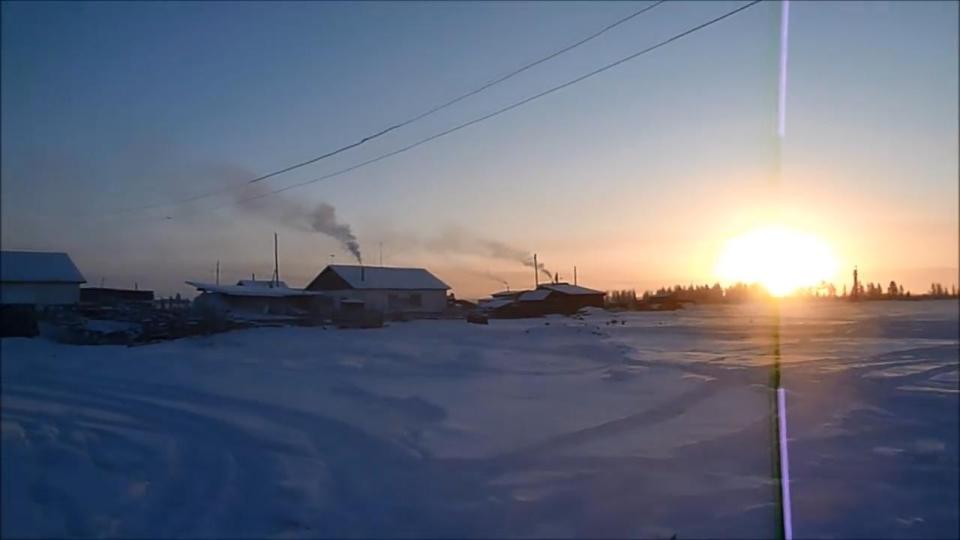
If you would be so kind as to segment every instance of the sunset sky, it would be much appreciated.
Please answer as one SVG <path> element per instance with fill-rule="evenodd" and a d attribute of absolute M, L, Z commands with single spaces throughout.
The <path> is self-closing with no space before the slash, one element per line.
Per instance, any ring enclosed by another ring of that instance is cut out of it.
<path fill-rule="evenodd" d="M 908 289 L 924 292 L 932 281 L 958 282 L 958 3 L 793 2 L 791 8 L 786 139 L 776 138 L 780 2 L 766 2 L 621 66 L 502 115 L 367 167 L 244 206 L 233 193 L 173 206 L 142 209 L 232 185 L 329 151 L 435 106 L 590 34 L 647 3 L 115 3 L 3 3 L 2 16 L 2 248 L 68 251 L 90 283 L 157 289 L 160 294 L 192 292 L 183 280 L 212 280 L 219 259 L 224 280 L 271 274 L 273 232 L 279 232 L 281 279 L 302 287 L 331 260 L 350 263 L 350 256 L 334 238 L 289 226 L 292 214 L 327 202 L 356 235 L 367 262 L 376 265 L 381 242 L 384 264 L 427 266 L 465 298 L 476 298 L 503 287 L 492 274 L 518 288 L 532 285 L 533 273 L 516 259 L 495 256 L 491 243 L 531 253 L 566 280 L 577 265 L 581 284 L 605 290 L 716 281 L 715 264 L 725 240 L 754 227 L 777 221 L 814 235 L 832 246 L 841 269 L 838 288 L 856 263 L 865 281 L 903 281 Z M 339 156 L 262 182 L 264 189 L 288 186 L 370 159 L 566 81 L 734 9 L 744 2 L 668 2 L 572 51 L 427 118 Z"/>

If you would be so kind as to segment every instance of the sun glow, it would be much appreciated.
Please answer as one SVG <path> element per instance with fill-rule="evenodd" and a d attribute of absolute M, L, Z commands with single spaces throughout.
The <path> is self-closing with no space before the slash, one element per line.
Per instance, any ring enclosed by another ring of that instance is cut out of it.
<path fill-rule="evenodd" d="M 758 283 L 763 286 L 774 296 L 785 296 L 799 289 L 816 285 L 823 281 L 834 280 L 838 267 L 837 261 L 830 247 L 817 237 L 782 226 L 770 226 L 752 230 L 727 241 L 717 261 L 715 272 L 718 279 L 727 284 L 739 282 L 746 283 Z"/>

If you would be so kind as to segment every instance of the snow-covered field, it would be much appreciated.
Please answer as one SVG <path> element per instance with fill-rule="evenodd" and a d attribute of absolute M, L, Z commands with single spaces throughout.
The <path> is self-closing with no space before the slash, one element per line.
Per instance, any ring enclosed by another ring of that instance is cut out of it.
<path fill-rule="evenodd" d="M 671 313 L 593 314 L 584 318 L 495 321 L 485 327 L 457 321 L 417 321 L 375 330 L 257 329 L 140 347 L 60 345 L 37 339 L 2 339 L 2 536 L 240 537 L 501 536 L 768 537 L 776 533 L 775 488 L 771 481 L 769 365 L 776 348 L 776 319 L 762 306 L 698 307 Z M 957 537 L 958 532 L 958 305 L 954 301 L 782 306 L 779 343 L 788 397 L 794 526 L 797 537 Z"/>

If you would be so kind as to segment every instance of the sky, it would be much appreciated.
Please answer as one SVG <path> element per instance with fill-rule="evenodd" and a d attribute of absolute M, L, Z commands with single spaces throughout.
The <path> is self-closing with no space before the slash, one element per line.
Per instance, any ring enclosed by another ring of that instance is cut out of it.
<path fill-rule="evenodd" d="M 833 248 L 843 275 L 858 264 L 862 280 L 885 282 L 894 279 L 920 292 L 932 281 L 958 282 L 958 4 L 954 2 L 791 2 L 786 137 L 778 140 L 776 123 L 781 4 L 767 1 L 632 61 L 491 119 L 355 171 L 250 202 L 241 199 L 312 179 L 376 157 L 567 81 L 745 4 L 722 2 L 667 2 L 583 45 L 442 111 L 333 158 L 245 187 L 251 178 L 313 157 L 405 120 L 595 32 L 650 2 L 413 3 L 46 2 L 2 4 L 2 147 L 0 217 L 2 248 L 68 251 L 91 284 L 155 289 L 158 294 L 191 293 L 184 280 L 212 280 L 219 260 L 222 280 L 271 275 L 274 231 L 279 235 L 280 275 L 290 286 L 303 286 L 327 264 L 353 262 L 342 241 L 311 229 L 316 206 L 334 207 L 332 218 L 356 237 L 366 264 L 428 267 L 466 299 L 533 284 L 533 272 L 516 255 L 536 252 L 545 266 L 569 281 L 576 265 L 580 284 L 606 290 L 716 281 L 715 264 L 726 239 L 774 221 L 817 235 Z M 219 196 L 175 203 L 212 190 Z"/>

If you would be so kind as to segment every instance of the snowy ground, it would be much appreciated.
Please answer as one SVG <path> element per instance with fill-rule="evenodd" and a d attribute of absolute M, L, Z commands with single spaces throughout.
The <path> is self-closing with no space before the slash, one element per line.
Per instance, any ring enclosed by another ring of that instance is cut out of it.
<path fill-rule="evenodd" d="M 594 314 L 584 319 L 497 320 L 485 327 L 457 321 L 418 321 L 377 330 L 259 329 L 139 347 L 60 345 L 36 339 L 2 339 L 2 536 L 238 537 L 243 536 L 514 536 L 767 537 L 775 534 L 774 487 L 770 482 L 769 363 L 775 351 L 775 318 L 762 306 L 697 308 L 671 313 Z M 958 531 L 958 306 L 956 301 L 782 306 L 779 341 L 788 396 L 795 530 L 798 537 L 957 537 Z"/>

